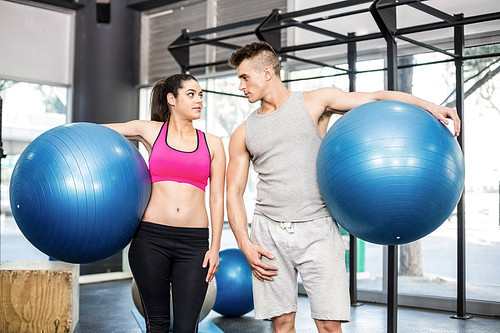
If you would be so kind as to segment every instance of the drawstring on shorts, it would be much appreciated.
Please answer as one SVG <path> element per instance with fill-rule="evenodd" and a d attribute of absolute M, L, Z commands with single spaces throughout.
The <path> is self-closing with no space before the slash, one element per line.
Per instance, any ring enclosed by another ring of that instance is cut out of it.
<path fill-rule="evenodd" d="M 294 228 L 292 222 L 285 222 L 281 221 L 280 224 L 280 225 L 282 229 L 286 229 L 289 234 L 294 233 Z"/>

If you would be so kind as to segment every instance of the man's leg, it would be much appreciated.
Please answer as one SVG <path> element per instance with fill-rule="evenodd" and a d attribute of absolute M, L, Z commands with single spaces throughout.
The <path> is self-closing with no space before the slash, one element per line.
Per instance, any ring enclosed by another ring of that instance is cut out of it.
<path fill-rule="evenodd" d="M 294 255 L 304 288 L 308 296 L 311 309 L 311 314 L 320 332 L 341 332 L 340 323 L 350 321 L 350 311 L 348 282 L 345 267 L 345 249 L 338 227 L 332 219 L 329 217 L 308 222 L 296 223 L 295 234 L 303 236 L 301 242 L 297 244 Z"/>
<path fill-rule="evenodd" d="M 274 317 L 272 318 L 273 324 L 273 333 L 295 333 L 295 312 L 293 312 Z"/>
<path fill-rule="evenodd" d="M 341 322 L 337 321 L 327 320 L 319 320 L 315 319 L 315 323 L 318 329 L 318 333 L 342 333 Z"/>
<path fill-rule="evenodd" d="M 291 261 L 288 257 L 286 247 L 287 239 L 290 235 L 287 231 L 281 228 L 279 223 L 262 216 L 256 215 L 253 220 L 252 227 L 250 234 L 250 240 L 255 244 L 257 244 L 274 255 L 275 259 L 272 260 L 262 257 L 262 261 L 278 268 L 278 274 L 273 277 L 273 281 L 259 281 L 254 275 L 252 281 L 255 319 L 262 319 L 279 317 L 284 314 L 295 313 L 297 309 L 298 288 L 297 283 L 297 273 Z"/>

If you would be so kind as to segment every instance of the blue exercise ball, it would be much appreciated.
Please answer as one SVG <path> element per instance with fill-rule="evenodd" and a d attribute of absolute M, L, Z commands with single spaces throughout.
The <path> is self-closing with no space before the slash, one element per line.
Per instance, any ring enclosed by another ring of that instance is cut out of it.
<path fill-rule="evenodd" d="M 369 242 L 386 245 L 404 244 L 420 239 L 438 228 L 450 215 L 459 201 L 464 185 L 464 158 L 460 147 L 456 139 L 444 125 L 428 112 L 413 105 L 394 101 L 378 101 L 365 104 L 351 110 L 334 123 L 325 136 L 318 154 L 317 173 L 320 189 L 329 210 L 338 223 L 352 235 Z"/>
<path fill-rule="evenodd" d="M 252 271 L 244 255 L 239 249 L 232 248 L 224 250 L 219 253 L 219 266 L 215 277 L 217 281 L 217 294 L 213 310 L 222 315 L 229 317 L 237 317 L 245 314 L 254 309 L 252 283 Z"/>
<path fill-rule="evenodd" d="M 106 127 L 90 123 L 75 123 L 56 127 L 42 134 L 29 144 L 19 158 L 14 168 L 10 184 L 10 203 L 14 218 L 22 233 L 36 248 L 53 258 L 70 263 L 88 263 L 106 259 L 123 249 L 131 240 L 149 200 L 151 188 L 150 176 L 146 163 L 135 146 L 120 134 Z"/>

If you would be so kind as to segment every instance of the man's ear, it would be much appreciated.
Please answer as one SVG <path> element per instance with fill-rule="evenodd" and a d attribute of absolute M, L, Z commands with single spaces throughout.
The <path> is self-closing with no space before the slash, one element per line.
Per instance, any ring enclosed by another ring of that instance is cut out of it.
<path fill-rule="evenodd" d="M 267 66 L 264 68 L 264 72 L 266 80 L 270 80 L 274 75 L 274 73 L 271 67 L 269 66 Z"/>

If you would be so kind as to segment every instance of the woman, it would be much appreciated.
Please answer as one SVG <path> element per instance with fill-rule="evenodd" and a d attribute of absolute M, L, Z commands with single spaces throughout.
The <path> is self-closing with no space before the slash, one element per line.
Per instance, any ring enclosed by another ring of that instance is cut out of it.
<path fill-rule="evenodd" d="M 202 111 L 202 91 L 198 82 L 192 75 L 177 74 L 157 82 L 153 87 L 151 101 L 151 121 L 136 120 L 124 123 L 104 125 L 115 130 L 131 140 L 139 140 L 149 152 L 149 166 L 152 184 L 151 197 L 142 220 L 129 249 L 129 263 L 141 297 L 148 332 L 168 332 L 170 324 L 170 286 L 171 282 L 174 313 L 174 332 L 195 332 L 208 285 L 216 273 L 219 263 L 219 251 L 223 220 L 223 206 L 225 171 L 225 154 L 222 142 L 218 137 L 193 128 L 193 120 L 199 119 Z M 209 220 L 205 204 L 205 188 L 210 178 L 210 191 L 209 198 L 212 239 L 209 248 Z"/>

